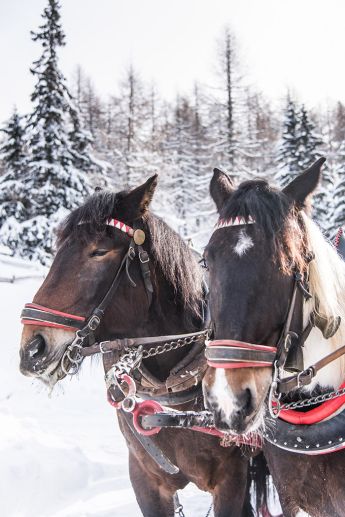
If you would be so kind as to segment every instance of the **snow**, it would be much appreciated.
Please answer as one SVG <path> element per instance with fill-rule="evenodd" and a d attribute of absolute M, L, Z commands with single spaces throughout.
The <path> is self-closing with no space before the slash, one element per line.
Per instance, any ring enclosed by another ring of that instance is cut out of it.
<path fill-rule="evenodd" d="M 102 367 L 96 361 L 85 363 L 79 378 L 65 379 L 49 399 L 45 386 L 20 374 L 18 353 L 21 330 L 19 315 L 24 303 L 29 302 L 42 281 L 43 269 L 27 262 L 0 255 L 0 277 L 11 276 L 19 277 L 38 272 L 42 278 L 29 278 L 13 283 L 1 283 L 0 309 L 2 336 L 2 349 L 0 365 L 0 467 L 0 496 L 2 517 L 110 517 L 141 517 L 129 479 L 127 464 L 127 448 L 118 427 L 114 410 L 106 401 Z M 210 495 L 199 491 L 190 484 L 183 492 L 180 498 L 189 517 L 205 515 L 211 502 Z"/>

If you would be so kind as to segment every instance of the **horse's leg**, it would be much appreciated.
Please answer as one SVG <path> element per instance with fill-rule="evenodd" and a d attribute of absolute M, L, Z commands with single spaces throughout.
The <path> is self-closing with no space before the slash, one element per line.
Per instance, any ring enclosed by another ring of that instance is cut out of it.
<path fill-rule="evenodd" d="M 129 458 L 129 470 L 130 478 L 136 497 L 138 503 L 144 517 L 173 517 L 174 513 L 174 509 L 173 496 L 175 491 L 171 486 L 171 490 L 155 476 L 154 476 L 147 470 L 143 469 L 140 463 L 134 455 L 130 453 Z"/>
<path fill-rule="evenodd" d="M 248 474 L 248 459 L 243 456 L 239 448 L 231 457 L 231 461 L 224 463 L 221 469 L 217 469 L 217 478 L 215 487 L 213 491 L 213 495 L 214 513 L 215 517 L 248 517 L 252 515 L 250 501 L 246 499 L 246 494 L 249 499 L 249 490 L 247 490 Z"/>

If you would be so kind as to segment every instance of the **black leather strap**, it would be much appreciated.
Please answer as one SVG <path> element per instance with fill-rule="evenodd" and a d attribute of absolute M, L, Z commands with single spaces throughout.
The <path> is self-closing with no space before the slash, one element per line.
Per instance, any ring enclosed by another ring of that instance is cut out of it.
<path fill-rule="evenodd" d="M 85 325 L 85 321 L 81 321 L 57 314 L 52 313 L 44 310 L 33 308 L 23 308 L 21 315 L 21 319 L 32 321 L 53 323 L 59 325 L 69 327 L 75 329 L 82 329 Z"/>
<path fill-rule="evenodd" d="M 276 352 L 271 352 L 255 350 L 217 346 L 213 346 L 211 347 L 207 347 L 205 351 L 206 359 L 211 362 L 216 363 L 224 363 L 228 362 L 235 363 L 237 362 L 242 363 L 248 362 L 263 363 L 270 363 L 267 365 L 272 365 L 276 356 Z"/>
<path fill-rule="evenodd" d="M 133 426 L 132 415 L 121 410 L 120 409 L 121 414 L 124 418 L 129 428 L 138 441 L 139 441 L 149 455 L 161 469 L 170 474 L 175 474 L 179 473 L 179 468 L 170 461 L 168 457 L 164 455 L 161 449 L 154 443 L 152 438 L 139 434 Z"/>

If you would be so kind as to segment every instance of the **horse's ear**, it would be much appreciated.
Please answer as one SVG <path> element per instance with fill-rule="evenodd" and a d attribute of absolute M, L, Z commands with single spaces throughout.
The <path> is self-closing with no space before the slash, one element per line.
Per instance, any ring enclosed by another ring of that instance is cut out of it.
<path fill-rule="evenodd" d="M 125 219 L 130 221 L 135 220 L 143 216 L 148 209 L 152 199 L 158 180 L 158 175 L 156 174 L 148 179 L 146 182 L 127 193 L 124 196 L 119 202 L 117 209 L 122 213 Z"/>
<path fill-rule="evenodd" d="M 210 192 L 211 196 L 215 203 L 219 212 L 225 201 L 234 190 L 234 186 L 232 181 L 230 177 L 224 172 L 217 168 L 213 168 L 213 176 L 210 183 Z"/>
<path fill-rule="evenodd" d="M 307 169 L 288 184 L 282 191 L 295 203 L 298 208 L 302 209 L 306 207 L 308 198 L 314 191 L 318 185 L 320 179 L 321 173 L 321 168 L 323 164 L 326 160 L 326 158 L 322 157 L 315 162 Z"/>

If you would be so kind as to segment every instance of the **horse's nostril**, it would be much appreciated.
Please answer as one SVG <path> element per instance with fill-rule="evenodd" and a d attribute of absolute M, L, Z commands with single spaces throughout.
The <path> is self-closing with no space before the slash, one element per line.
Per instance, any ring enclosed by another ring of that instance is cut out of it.
<path fill-rule="evenodd" d="M 238 398 L 239 406 L 239 408 L 236 413 L 241 415 L 245 417 L 246 416 L 247 416 L 251 413 L 252 409 L 252 396 L 250 388 L 246 388 L 241 394 Z"/>
<path fill-rule="evenodd" d="M 45 341 L 42 335 L 38 334 L 31 340 L 28 349 L 28 354 L 31 359 L 36 359 L 40 357 L 44 352 L 46 345 Z"/>
<path fill-rule="evenodd" d="M 252 406 L 252 396 L 251 392 L 249 388 L 248 387 L 245 391 L 245 393 L 246 395 L 244 408 L 243 408 L 245 413 L 248 414 L 251 412 Z"/>

